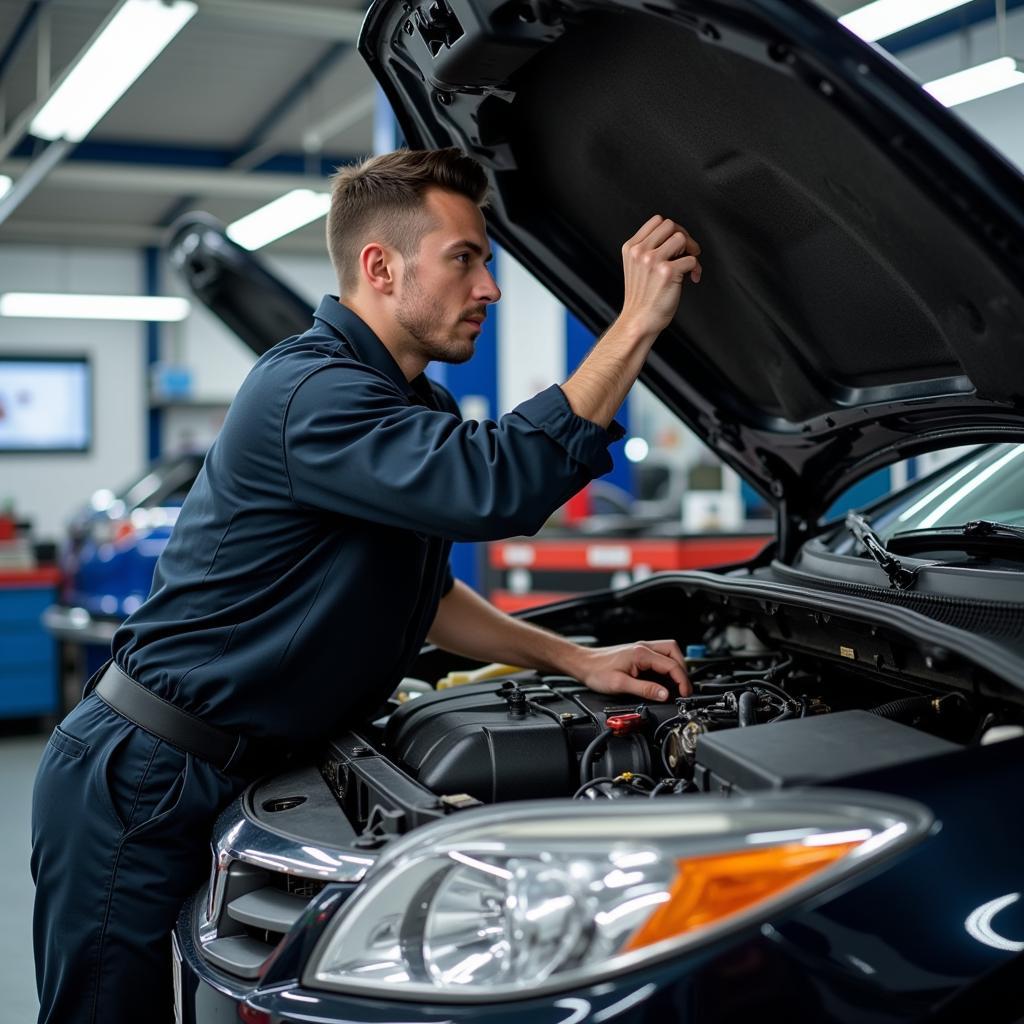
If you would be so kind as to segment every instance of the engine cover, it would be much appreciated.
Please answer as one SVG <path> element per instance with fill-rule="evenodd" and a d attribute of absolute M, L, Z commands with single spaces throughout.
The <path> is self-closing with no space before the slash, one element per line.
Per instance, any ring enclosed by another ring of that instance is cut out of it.
<path fill-rule="evenodd" d="M 492 682 L 476 684 L 413 699 L 396 710 L 389 719 L 385 739 L 387 752 L 406 772 L 437 794 L 466 793 L 486 803 L 571 795 L 579 785 L 579 761 L 586 747 L 603 728 L 608 711 L 633 710 L 635 706 L 610 708 L 608 698 L 590 691 L 573 680 L 539 682 L 535 676 L 529 679 L 518 678 L 516 686 Z M 639 734 L 612 737 L 603 756 L 595 761 L 593 775 L 616 774 L 623 771 L 649 772 L 651 763 L 647 736 Z M 648 706 L 649 732 L 676 713 L 674 705 Z"/>

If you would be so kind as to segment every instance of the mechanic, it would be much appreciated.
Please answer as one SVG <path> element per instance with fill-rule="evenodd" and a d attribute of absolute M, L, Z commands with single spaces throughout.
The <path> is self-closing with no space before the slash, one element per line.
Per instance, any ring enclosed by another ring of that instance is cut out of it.
<path fill-rule="evenodd" d="M 483 217 L 487 183 L 482 167 L 456 149 L 431 152 L 398 151 L 341 170 L 334 178 L 326 235 L 342 298 L 324 297 L 306 334 L 279 342 L 260 358 L 242 384 L 156 568 L 151 595 L 114 635 L 113 661 L 88 682 L 83 699 L 53 733 L 39 768 L 33 800 L 32 869 L 36 887 L 34 938 L 41 1021 L 114 1023 L 171 1019 L 170 933 L 182 902 L 200 886 L 209 869 L 209 837 L 216 815 L 254 778 L 291 752 L 308 754 L 329 735 L 384 704 L 426 639 L 459 655 L 571 675 L 599 692 L 659 700 L 690 691 L 680 650 L 673 640 L 588 649 L 504 615 L 450 575 L 450 544 L 534 533 L 560 505 L 611 464 L 606 446 L 622 434 L 614 419 L 659 333 L 675 315 L 685 277 L 700 280 L 699 246 L 676 222 L 654 215 L 622 248 L 625 294 L 622 312 L 563 386 L 552 385 L 495 422 L 462 421 L 452 397 L 423 374 L 429 360 L 457 363 L 470 359 L 489 306 L 499 299 Z"/>

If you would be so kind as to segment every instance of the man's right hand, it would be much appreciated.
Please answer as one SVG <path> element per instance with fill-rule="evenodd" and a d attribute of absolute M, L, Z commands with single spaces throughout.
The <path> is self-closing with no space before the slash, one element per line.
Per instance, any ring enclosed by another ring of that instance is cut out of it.
<path fill-rule="evenodd" d="M 688 273 L 695 284 L 700 281 L 702 269 L 699 259 L 701 247 L 686 230 L 673 221 L 655 214 L 622 246 L 625 292 L 619 322 L 640 334 L 657 336 L 671 321 L 677 310 L 684 281 Z"/>
<path fill-rule="evenodd" d="M 654 342 L 676 313 L 686 274 L 696 283 L 701 277 L 700 246 L 674 221 L 655 215 L 622 247 L 625 283 L 625 298 L 621 314 L 602 336 L 562 389 L 572 409 L 578 415 L 606 428 L 636 379 Z"/>

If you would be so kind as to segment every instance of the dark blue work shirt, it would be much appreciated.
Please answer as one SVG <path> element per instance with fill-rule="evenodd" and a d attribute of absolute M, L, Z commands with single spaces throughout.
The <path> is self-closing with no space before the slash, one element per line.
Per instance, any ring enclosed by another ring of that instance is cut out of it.
<path fill-rule="evenodd" d="M 447 563 L 452 540 L 488 540 L 535 532 L 566 499 L 611 465 L 606 445 L 619 434 L 574 415 L 560 388 L 554 385 L 495 422 L 462 421 L 452 396 L 422 375 L 410 383 L 370 327 L 332 296 L 323 298 L 308 332 L 275 345 L 260 358 L 240 387 L 157 565 L 150 597 L 116 632 L 113 647 L 117 665 L 154 691 L 214 725 L 246 735 L 298 742 L 321 739 L 380 705 L 399 682 L 424 641 L 442 596 L 453 585 Z"/>

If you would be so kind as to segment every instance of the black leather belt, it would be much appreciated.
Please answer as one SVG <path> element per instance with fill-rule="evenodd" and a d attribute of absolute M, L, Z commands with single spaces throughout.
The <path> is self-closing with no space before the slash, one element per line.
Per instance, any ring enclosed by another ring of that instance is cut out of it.
<path fill-rule="evenodd" d="M 252 752 L 245 737 L 234 735 L 211 725 L 162 698 L 123 672 L 112 661 L 102 672 L 92 690 L 110 707 L 128 720 L 170 744 L 203 760 L 224 771 L 239 772 L 252 767 Z"/>

